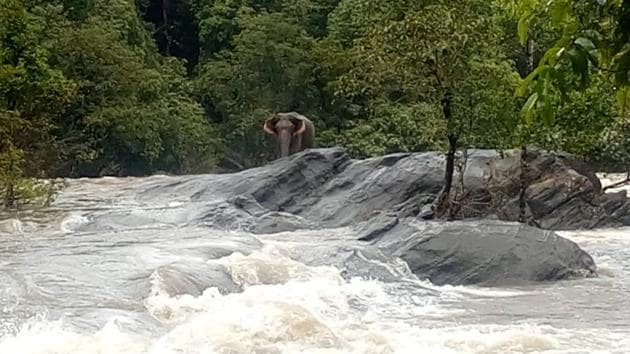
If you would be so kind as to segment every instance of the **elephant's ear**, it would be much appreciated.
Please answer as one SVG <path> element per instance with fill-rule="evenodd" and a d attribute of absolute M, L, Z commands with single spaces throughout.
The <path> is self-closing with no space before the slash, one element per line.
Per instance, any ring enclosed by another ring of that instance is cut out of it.
<path fill-rule="evenodd" d="M 295 127 L 293 135 L 302 134 L 304 133 L 306 129 L 306 125 L 303 119 L 300 118 L 300 116 L 292 115 L 290 119 L 294 126 Z"/>
<path fill-rule="evenodd" d="M 277 134 L 274 126 L 278 119 L 277 120 L 277 116 L 272 116 L 274 117 L 269 118 L 265 121 L 263 129 L 264 129 L 264 131 L 270 134 L 275 135 Z"/>

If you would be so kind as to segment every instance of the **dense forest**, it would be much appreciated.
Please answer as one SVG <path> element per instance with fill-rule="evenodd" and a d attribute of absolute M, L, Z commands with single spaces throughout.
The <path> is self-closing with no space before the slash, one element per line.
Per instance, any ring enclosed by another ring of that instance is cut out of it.
<path fill-rule="evenodd" d="M 465 147 L 508 149 L 532 146 L 570 152 L 603 168 L 627 169 L 630 163 L 630 0 L 455 0 L 449 1 L 309 0 L 0 0 L 0 189 L 7 205 L 34 191 L 30 178 L 150 174 L 155 172 L 192 173 L 216 171 L 217 166 L 246 169 L 274 158 L 274 145 L 261 129 L 263 121 L 274 112 L 295 110 L 311 118 L 317 126 L 317 146 L 342 146 L 357 158 L 404 151 L 442 150 L 452 159 Z"/>

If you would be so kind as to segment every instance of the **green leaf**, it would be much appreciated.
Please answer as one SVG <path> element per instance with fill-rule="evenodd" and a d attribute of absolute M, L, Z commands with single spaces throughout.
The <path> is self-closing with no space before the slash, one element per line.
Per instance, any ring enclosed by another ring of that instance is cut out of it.
<path fill-rule="evenodd" d="M 579 37 L 573 42 L 584 51 L 587 52 L 591 52 L 592 50 L 596 50 L 596 46 L 595 45 L 590 39 L 583 37 Z"/>
<path fill-rule="evenodd" d="M 550 15 L 554 23 L 559 24 L 563 22 L 570 10 L 570 3 L 567 1 L 555 1 L 551 3 Z"/>
<path fill-rule="evenodd" d="M 520 43 L 523 45 L 526 43 L 528 35 L 530 17 L 521 17 L 518 22 L 517 29 L 517 31 Z"/>
<path fill-rule="evenodd" d="M 583 51 L 575 49 L 570 49 L 567 53 L 572 65 L 573 71 L 577 74 L 584 78 L 588 76 L 588 60 L 586 55 Z"/>
<path fill-rule="evenodd" d="M 554 113 L 553 106 L 551 100 L 551 95 L 549 91 L 550 82 L 548 80 L 544 82 L 544 87 L 542 95 L 542 101 L 539 100 L 539 104 L 541 111 L 541 116 L 544 124 L 549 127 L 553 124 L 554 117 Z"/>
<path fill-rule="evenodd" d="M 538 101 L 538 93 L 535 92 L 530 96 L 525 104 L 521 110 L 521 115 L 527 125 L 532 125 L 533 123 L 534 108 L 536 104 Z"/>
<path fill-rule="evenodd" d="M 595 49 L 586 53 L 587 57 L 588 60 L 596 67 L 600 66 L 599 65 L 599 59 L 598 55 L 599 53 L 597 49 Z"/>
<path fill-rule="evenodd" d="M 540 65 L 526 77 L 521 84 L 517 89 L 516 93 L 517 97 L 522 97 L 526 95 L 527 90 L 533 81 L 535 79 L 539 76 L 544 74 L 549 68 L 545 65 Z"/>
<path fill-rule="evenodd" d="M 541 63 L 547 63 L 552 65 L 556 63 L 557 62 L 557 58 L 563 54 L 566 48 L 566 46 L 565 41 L 561 40 L 560 40 L 552 47 L 547 50 L 541 59 Z"/>
<path fill-rule="evenodd" d="M 596 42 L 602 41 L 604 37 L 598 30 L 594 29 L 587 29 L 582 32 L 585 37 L 595 41 Z"/>

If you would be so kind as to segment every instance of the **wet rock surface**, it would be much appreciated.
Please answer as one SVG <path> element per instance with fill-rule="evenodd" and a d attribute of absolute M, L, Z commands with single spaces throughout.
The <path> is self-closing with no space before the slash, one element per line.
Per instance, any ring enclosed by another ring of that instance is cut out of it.
<path fill-rule="evenodd" d="M 459 285 L 477 284 L 490 286 L 561 280 L 579 277 L 590 277 L 596 275 L 596 269 L 593 259 L 573 242 L 559 236 L 551 231 L 545 231 L 525 225 L 492 220 L 441 222 L 419 222 L 415 220 L 402 220 L 398 225 L 372 243 L 384 253 L 404 260 L 412 272 L 422 279 L 427 279 L 438 285 L 448 284 Z"/>
<path fill-rule="evenodd" d="M 384 213 L 401 217 L 422 217 L 430 220 L 429 206 L 441 189 L 444 165 L 443 156 L 435 152 L 390 155 L 364 160 L 353 160 L 339 148 L 310 150 L 275 161 L 268 165 L 233 174 L 178 177 L 171 182 L 148 187 L 139 198 L 172 196 L 194 201 L 215 200 L 217 196 L 225 198 L 239 212 L 255 218 L 264 218 L 266 224 L 271 224 L 269 212 L 283 212 L 302 217 L 298 219 L 282 214 L 275 214 L 278 221 L 277 231 L 288 231 L 318 224 L 328 227 L 345 226 L 372 219 L 376 213 Z M 603 194 L 598 178 L 584 164 L 566 154 L 533 150 L 528 152 L 527 168 L 524 176 L 528 186 L 525 195 L 525 212 L 530 224 L 544 229 L 565 230 L 630 225 L 630 199 L 620 194 Z M 521 180 L 520 151 L 471 150 L 468 154 L 467 165 L 463 177 L 465 192 L 455 216 L 461 219 L 487 217 L 508 221 L 517 221 L 519 216 L 519 199 Z"/>
<path fill-rule="evenodd" d="M 312 265 L 337 265 L 349 276 L 375 277 L 385 281 L 401 277 L 384 260 L 403 259 L 414 274 L 437 284 L 468 284 L 497 285 L 556 280 L 596 275 L 593 259 L 574 243 L 546 230 L 588 228 L 630 225 L 630 202 L 626 196 L 602 193 L 599 180 L 585 165 L 568 155 L 533 150 L 528 152 L 527 167 L 524 177 L 527 182 L 525 213 L 532 226 L 510 222 L 518 219 L 521 176 L 520 151 L 470 150 L 462 180 L 467 193 L 457 214 L 463 221 L 443 222 L 430 220 L 430 204 L 441 189 L 444 163 L 442 154 L 433 152 L 391 155 L 363 160 L 352 160 L 342 149 L 312 149 L 275 161 L 269 165 L 232 174 L 174 177 L 168 181 L 145 185 L 137 196 L 140 201 L 162 198 L 192 202 L 195 212 L 188 211 L 187 225 L 227 229 L 235 227 L 260 235 L 342 227 L 348 227 L 352 242 L 315 244 L 292 256 Z"/>

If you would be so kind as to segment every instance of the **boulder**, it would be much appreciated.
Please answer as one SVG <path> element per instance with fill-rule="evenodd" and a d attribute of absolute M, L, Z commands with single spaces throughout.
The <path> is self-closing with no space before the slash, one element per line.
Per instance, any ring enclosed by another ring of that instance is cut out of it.
<path fill-rule="evenodd" d="M 519 285 L 531 282 L 555 281 L 580 277 L 596 276 L 596 268 L 593 259 L 575 243 L 559 236 L 551 231 L 547 231 L 521 224 L 492 220 L 442 222 L 422 221 L 411 219 L 400 220 L 395 227 L 371 241 L 371 246 L 376 247 L 384 254 L 403 259 L 413 273 L 421 279 L 426 279 L 435 284 L 467 285 L 472 284 L 491 286 Z"/>
<path fill-rule="evenodd" d="M 299 234 L 285 235 L 280 239 L 292 239 L 292 245 L 287 252 L 291 258 L 312 266 L 331 265 L 341 270 L 341 275 L 347 279 L 358 277 L 366 279 L 377 279 L 383 282 L 398 282 L 417 277 L 437 285 L 511 286 L 597 276 L 596 267 L 592 258 L 575 243 L 559 236 L 554 232 L 533 227 L 518 223 L 495 220 L 473 220 L 448 222 L 424 221 L 413 218 L 398 218 L 378 215 L 372 220 L 360 223 L 341 234 L 341 238 L 330 238 L 322 234 L 308 236 Z M 416 284 L 419 291 L 428 291 L 422 285 Z"/>

